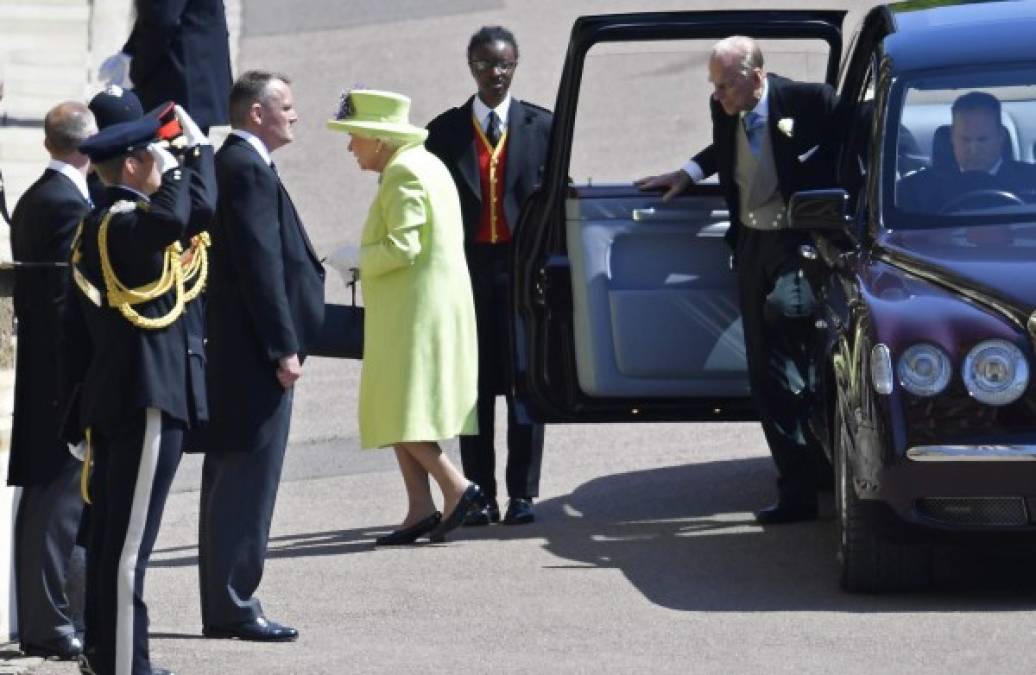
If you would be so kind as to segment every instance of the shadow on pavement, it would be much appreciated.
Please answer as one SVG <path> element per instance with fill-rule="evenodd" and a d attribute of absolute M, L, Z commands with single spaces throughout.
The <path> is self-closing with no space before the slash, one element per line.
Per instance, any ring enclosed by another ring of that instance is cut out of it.
<path fill-rule="evenodd" d="M 683 611 L 832 611 L 853 612 L 1031 610 L 1035 604 L 1032 556 L 1010 559 L 1010 554 L 950 549 L 937 552 L 939 586 L 926 593 L 875 595 L 849 595 L 838 588 L 837 529 L 830 494 L 822 498 L 821 521 L 763 528 L 755 523 L 751 512 L 765 503 L 768 485 L 772 482 L 772 462 L 767 458 L 750 459 L 675 466 L 600 477 L 584 484 L 570 494 L 538 503 L 536 524 L 529 526 L 468 528 L 457 539 L 498 539 L 543 538 L 548 551 L 572 563 L 547 567 L 560 573 L 581 574 L 604 568 L 619 569 L 646 598 L 660 606 Z"/>
<path fill-rule="evenodd" d="M 391 526 L 376 527 L 371 527 L 300 534 L 275 536 L 270 538 L 266 559 L 335 555 L 368 551 L 372 551 L 374 538 L 389 531 Z M 160 568 L 168 568 L 196 566 L 198 562 L 197 545 L 158 549 L 154 551 L 149 567 Z M 187 553 L 186 555 L 168 557 L 168 554 Z"/>
<path fill-rule="evenodd" d="M 936 552 L 938 586 L 933 591 L 911 594 L 849 595 L 838 588 L 837 531 L 830 495 L 823 495 L 820 521 L 764 528 L 756 524 L 751 514 L 772 496 L 773 467 L 770 458 L 757 458 L 680 465 L 604 476 L 583 484 L 570 494 L 536 503 L 537 521 L 532 525 L 465 528 L 453 532 L 444 546 L 462 544 L 466 540 L 537 540 L 564 562 L 544 568 L 562 574 L 587 574 L 599 569 L 618 569 L 649 601 L 671 609 L 687 611 L 824 611 L 859 612 L 1032 611 L 1036 592 L 1032 557 L 1008 551 L 942 547 Z M 298 558 L 374 551 L 373 538 L 390 530 L 392 526 L 368 527 L 271 537 L 268 558 Z M 197 565 L 196 546 L 156 550 L 152 567 L 177 567 Z"/>

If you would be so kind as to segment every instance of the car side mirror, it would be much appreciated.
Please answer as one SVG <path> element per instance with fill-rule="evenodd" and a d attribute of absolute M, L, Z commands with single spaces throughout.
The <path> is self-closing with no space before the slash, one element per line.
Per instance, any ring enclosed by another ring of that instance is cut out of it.
<path fill-rule="evenodd" d="M 792 229 L 803 230 L 846 231 L 852 221 L 848 214 L 849 210 L 849 195 L 844 189 L 822 189 L 795 192 L 789 201 L 788 216 L 789 225 Z"/>

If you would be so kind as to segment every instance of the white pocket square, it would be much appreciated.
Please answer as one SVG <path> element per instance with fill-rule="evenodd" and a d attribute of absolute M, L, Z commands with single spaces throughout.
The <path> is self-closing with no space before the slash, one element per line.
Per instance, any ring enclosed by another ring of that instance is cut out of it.
<path fill-rule="evenodd" d="M 798 156 L 798 160 L 801 164 L 806 161 L 819 149 L 819 145 L 815 145 L 804 153 Z"/>

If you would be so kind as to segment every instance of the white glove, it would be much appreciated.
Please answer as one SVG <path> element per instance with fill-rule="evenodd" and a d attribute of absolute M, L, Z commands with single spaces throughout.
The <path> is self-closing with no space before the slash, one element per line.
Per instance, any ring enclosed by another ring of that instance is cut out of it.
<path fill-rule="evenodd" d="M 346 244 L 337 248 L 328 255 L 325 260 L 329 266 L 338 271 L 342 278 L 344 283 L 348 285 L 353 282 L 355 277 L 354 270 L 358 270 L 360 250 L 359 247 L 351 244 Z"/>
<path fill-rule="evenodd" d="M 178 103 L 174 107 L 175 115 L 180 125 L 188 147 L 193 147 L 201 145 L 211 145 L 211 142 L 185 110 Z"/>
<path fill-rule="evenodd" d="M 98 75 L 98 79 L 107 85 L 112 84 L 117 85 L 125 89 L 129 89 L 134 86 L 129 76 L 131 57 L 121 51 L 106 58 L 99 67 Z"/>
<path fill-rule="evenodd" d="M 85 461 L 86 449 L 86 441 L 84 440 L 75 445 L 67 442 L 66 444 L 71 455 L 76 459 L 81 462 Z"/>
<path fill-rule="evenodd" d="M 179 162 L 170 152 L 157 143 L 151 143 L 146 147 L 149 154 L 154 158 L 160 174 L 164 174 L 168 171 L 179 167 Z"/>

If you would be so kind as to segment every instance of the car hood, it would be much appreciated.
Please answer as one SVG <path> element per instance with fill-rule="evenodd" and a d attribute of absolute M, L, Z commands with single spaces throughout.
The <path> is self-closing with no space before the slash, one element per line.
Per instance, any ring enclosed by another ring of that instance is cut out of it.
<path fill-rule="evenodd" d="M 890 263 L 981 301 L 1009 314 L 1024 325 L 1036 307 L 1036 223 L 1010 223 L 1006 224 L 892 231 L 883 232 L 878 239 L 878 248 Z"/>

